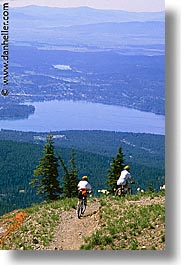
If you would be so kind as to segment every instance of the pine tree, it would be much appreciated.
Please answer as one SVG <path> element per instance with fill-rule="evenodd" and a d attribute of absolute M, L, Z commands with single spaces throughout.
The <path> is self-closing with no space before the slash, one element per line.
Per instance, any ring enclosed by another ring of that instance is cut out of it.
<path fill-rule="evenodd" d="M 44 154 L 42 158 L 40 158 L 39 164 L 35 170 L 34 171 L 34 177 L 31 183 L 37 190 L 37 193 L 42 195 L 43 198 L 47 200 L 55 200 L 59 198 L 61 190 L 60 190 L 58 178 L 58 165 L 59 167 L 58 160 L 54 153 L 54 144 L 53 137 L 52 135 L 48 135 L 46 139 L 46 143 L 44 147 Z"/>
<path fill-rule="evenodd" d="M 71 162 L 70 176 L 70 180 L 71 184 L 70 182 L 71 190 L 71 197 L 75 197 L 77 194 L 77 189 L 78 181 L 77 172 L 75 164 L 75 154 L 74 149 L 72 149 L 71 158 L 70 162 Z"/>
<path fill-rule="evenodd" d="M 72 148 L 71 160 L 70 158 L 71 165 L 71 169 L 69 170 L 65 164 L 62 158 L 59 155 L 59 160 L 64 171 L 63 182 L 63 192 L 64 196 L 69 198 L 74 197 L 77 195 L 77 186 L 78 182 L 77 177 L 77 172 L 75 164 L 75 154 L 73 149 Z"/>
<path fill-rule="evenodd" d="M 120 175 L 120 174 L 124 167 L 124 159 L 123 161 L 124 156 L 122 152 L 122 148 L 120 145 L 116 158 L 113 158 L 110 169 L 108 171 L 108 175 L 107 177 L 108 179 L 106 183 L 108 184 L 109 188 L 109 190 L 113 193 L 115 190 L 117 186 L 117 181 Z"/>

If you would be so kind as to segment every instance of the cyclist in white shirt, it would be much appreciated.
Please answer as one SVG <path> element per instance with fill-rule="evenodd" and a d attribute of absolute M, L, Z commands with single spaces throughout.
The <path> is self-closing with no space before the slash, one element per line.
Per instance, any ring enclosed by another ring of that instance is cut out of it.
<path fill-rule="evenodd" d="M 92 192 L 92 188 L 88 181 L 88 177 L 87 176 L 83 176 L 82 179 L 83 180 L 80 180 L 77 186 L 78 188 L 78 204 L 80 203 L 83 196 L 85 196 L 87 199 L 87 191 L 88 191 Z"/>
<path fill-rule="evenodd" d="M 117 179 L 117 184 L 118 186 L 123 185 L 125 189 L 126 188 L 127 190 L 128 186 L 128 181 L 129 179 L 131 183 L 134 183 L 134 180 L 131 175 L 129 171 L 130 171 L 130 166 L 128 165 L 126 165 L 123 170 L 122 172 L 121 170 L 121 174 L 118 180 Z"/>

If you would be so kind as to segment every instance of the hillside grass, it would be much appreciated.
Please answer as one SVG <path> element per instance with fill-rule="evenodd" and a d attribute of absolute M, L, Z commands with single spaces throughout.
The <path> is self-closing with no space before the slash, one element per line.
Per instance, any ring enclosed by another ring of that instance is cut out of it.
<path fill-rule="evenodd" d="M 90 237 L 85 238 L 85 244 L 81 246 L 81 249 L 88 250 L 165 250 L 165 193 L 147 193 L 145 194 L 139 194 L 121 198 L 105 197 L 101 198 L 101 205 L 99 213 L 100 217 L 100 229 L 98 230 Z"/>
<path fill-rule="evenodd" d="M 158 193 L 152 193 L 138 194 L 120 198 L 108 196 L 102 197 L 98 199 L 100 205 L 98 214 L 99 218 L 99 222 L 98 229 L 89 237 L 85 237 L 85 242 L 80 249 L 85 250 L 165 250 L 165 192 L 160 192 Z M 76 209 L 77 199 L 73 198 L 74 199 L 64 199 L 53 202 L 37 204 L 25 209 L 12 212 L 0 217 L 0 225 L 9 224 L 13 222 L 15 214 L 19 213 L 24 213 L 24 219 L 20 225 L 5 238 L 1 242 L 0 249 L 9 250 L 36 250 L 47 249 L 53 239 L 62 211 L 68 211 L 72 209 Z M 89 204 L 93 203 L 96 198 L 89 199 Z"/>
<path fill-rule="evenodd" d="M 7 249 L 34 250 L 42 249 L 50 244 L 53 238 L 56 226 L 60 218 L 61 211 L 67 211 L 73 208 L 76 209 L 77 199 L 73 198 L 74 199 L 67 199 L 59 200 L 52 202 L 48 203 L 36 204 L 24 210 L 20 210 L 23 211 L 25 215 L 25 218 L 22 224 L 5 239 L 0 246 L 0 249 L 9 250 Z M 0 220 L 2 222 L 4 217 L 7 221 L 13 218 L 14 212 L 9 214 L 1 217 Z"/>

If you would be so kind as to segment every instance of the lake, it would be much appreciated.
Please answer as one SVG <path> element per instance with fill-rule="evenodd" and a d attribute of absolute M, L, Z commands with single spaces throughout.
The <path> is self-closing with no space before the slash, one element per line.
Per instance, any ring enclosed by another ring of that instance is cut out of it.
<path fill-rule="evenodd" d="M 34 115 L 30 115 L 28 119 L 16 120 L 0 120 L 0 129 L 6 129 L 22 131 L 28 131 L 45 132 L 67 130 L 104 130 L 109 131 L 149 133 L 165 135 L 165 116 L 136 110 L 118 106 L 101 104 L 99 103 L 93 103 L 81 101 L 60 101 L 54 100 L 51 101 L 27 103 L 35 106 L 35 111 Z"/>

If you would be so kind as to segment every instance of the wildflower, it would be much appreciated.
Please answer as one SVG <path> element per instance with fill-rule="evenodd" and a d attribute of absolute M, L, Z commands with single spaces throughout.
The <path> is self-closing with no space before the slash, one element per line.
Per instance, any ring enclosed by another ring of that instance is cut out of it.
<path fill-rule="evenodd" d="M 160 190 L 165 190 L 165 185 L 161 186 L 160 185 Z"/>

